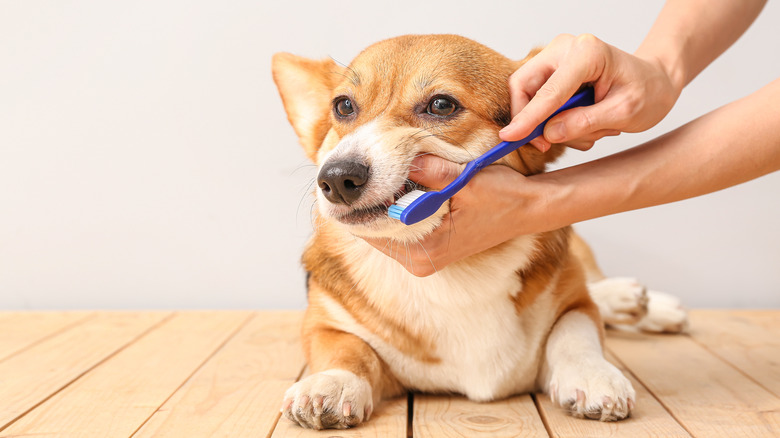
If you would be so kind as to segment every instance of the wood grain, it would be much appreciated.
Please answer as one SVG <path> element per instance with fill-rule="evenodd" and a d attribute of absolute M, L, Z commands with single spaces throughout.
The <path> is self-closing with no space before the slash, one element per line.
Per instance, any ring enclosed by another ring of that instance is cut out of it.
<path fill-rule="evenodd" d="M 0 430 L 17 418 L 63 388 L 138 337 L 170 314 L 164 313 L 103 313 L 42 342 L 11 357 L 0 363 Z"/>
<path fill-rule="evenodd" d="M 780 435 L 780 399 L 710 352 L 687 336 L 679 335 L 646 335 L 625 333 L 611 336 L 607 339 L 607 347 L 655 396 L 674 416 L 686 430 L 695 436 L 762 437 L 775 437 Z"/>
<path fill-rule="evenodd" d="M 462 397 L 426 395 L 414 395 L 413 435 L 415 438 L 436 437 L 532 437 L 548 436 L 531 396 L 527 394 L 489 403 L 477 403 Z"/>
<path fill-rule="evenodd" d="M 87 312 L 2 312 L 0 316 L 0 362 L 5 359 L 32 345 L 65 330 L 74 325 L 82 322 L 92 314 Z"/>
<path fill-rule="evenodd" d="M 248 315 L 244 313 L 222 312 L 188 312 L 175 315 L 83 377 L 58 393 L 0 433 L 0 437 L 9 437 L 40 434 L 61 437 L 97 438 L 130 436 L 188 379 L 190 375 L 246 321 Z"/>
<path fill-rule="evenodd" d="M 411 427 L 406 397 L 383 402 L 369 422 L 351 430 L 314 431 L 303 429 L 279 415 L 280 398 L 304 366 L 299 336 L 302 312 L 88 312 L 2 312 L 0 318 L 0 372 L 0 438 L 31 436 L 74 437 L 192 438 L 203 437 L 406 437 L 411 430 L 416 437 L 531 436 L 584 437 L 592 436 L 725 437 L 780 436 L 779 377 L 780 311 L 692 311 L 690 336 L 664 336 L 610 332 L 606 342 L 608 359 L 626 372 L 638 393 L 637 408 L 630 419 L 613 424 L 572 418 L 540 394 L 535 404 L 528 394 L 493 403 L 473 403 L 461 397 L 415 395 Z"/>
<path fill-rule="evenodd" d="M 158 410 L 134 437 L 139 438 L 176 436 L 197 437 L 229 437 L 233 438 L 265 436 L 277 421 L 283 394 L 300 374 L 305 364 L 299 337 L 302 316 L 300 312 L 265 312 L 256 316 Z"/>
<path fill-rule="evenodd" d="M 780 319 L 775 312 L 736 311 L 721 310 L 709 311 L 694 311 L 690 312 L 691 338 L 740 370 L 747 376 L 780 398 Z"/>

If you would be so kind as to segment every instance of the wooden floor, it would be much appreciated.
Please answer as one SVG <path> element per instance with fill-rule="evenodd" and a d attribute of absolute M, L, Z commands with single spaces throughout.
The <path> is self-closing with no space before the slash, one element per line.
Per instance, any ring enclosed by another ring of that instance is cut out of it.
<path fill-rule="evenodd" d="M 534 437 L 647 437 L 721 437 L 780 436 L 780 311 L 693 311 L 690 336 L 608 334 L 607 357 L 630 377 L 638 394 L 637 408 L 632 418 L 615 424 L 570 418 L 543 395 L 524 395 L 493 403 L 477 404 L 458 397 L 416 395 L 383 403 L 369 423 L 348 431 L 316 432 L 299 428 L 278 415 L 283 392 L 301 375 L 305 366 L 298 337 L 301 312 L 128 312 L 0 313 L 0 437 L 275 437 L 479 437 L 523 436 Z"/>

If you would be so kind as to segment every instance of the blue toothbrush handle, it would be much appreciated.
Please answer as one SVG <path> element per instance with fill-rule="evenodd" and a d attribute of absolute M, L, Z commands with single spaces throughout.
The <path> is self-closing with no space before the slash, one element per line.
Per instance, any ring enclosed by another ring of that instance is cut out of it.
<path fill-rule="evenodd" d="M 470 162 L 468 162 L 460 177 L 441 191 L 441 193 L 449 198 L 463 188 L 478 171 L 505 156 L 539 136 L 542 135 L 547 122 L 552 118 L 561 112 L 574 108 L 584 106 L 593 105 L 595 99 L 593 87 L 588 86 L 578 92 L 540 124 L 527 136 L 521 140 L 509 142 L 504 141 L 495 146 L 481 156 Z"/>
<path fill-rule="evenodd" d="M 594 104 L 595 97 L 593 88 L 588 86 L 574 95 L 562 106 L 535 128 L 530 135 L 518 141 L 510 142 L 501 142 L 473 161 L 468 162 L 464 170 L 455 180 L 442 190 L 426 192 L 403 209 L 395 205 L 390 207 L 389 214 L 398 214 L 397 218 L 407 225 L 418 222 L 428 217 L 437 211 L 440 206 L 465 186 L 478 171 L 510 153 L 542 134 L 547 122 L 560 112 L 577 107 L 585 106 Z"/>
<path fill-rule="evenodd" d="M 505 156 L 511 152 L 524 145 L 542 134 L 547 122 L 552 118 L 561 112 L 574 108 L 584 106 L 593 105 L 595 97 L 593 88 L 589 86 L 583 89 L 570 98 L 567 102 L 554 112 L 534 129 L 531 134 L 521 140 L 510 142 L 502 142 L 497 145 L 473 161 L 475 162 L 477 171 Z"/>

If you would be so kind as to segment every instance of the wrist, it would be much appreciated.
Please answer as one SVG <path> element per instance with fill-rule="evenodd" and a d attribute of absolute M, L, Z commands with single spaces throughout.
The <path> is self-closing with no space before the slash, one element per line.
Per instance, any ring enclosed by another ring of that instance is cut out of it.
<path fill-rule="evenodd" d="M 666 52 L 656 53 L 643 47 L 636 51 L 634 55 L 653 66 L 656 70 L 666 77 L 673 90 L 675 97 L 680 95 L 683 89 L 688 82 L 685 63 L 682 56 L 668 49 Z"/>
<path fill-rule="evenodd" d="M 525 234 L 550 231 L 564 227 L 585 219 L 578 217 L 577 212 L 578 207 L 577 190 L 576 184 L 571 184 L 571 180 L 561 176 L 560 171 L 549 172 L 527 177 L 523 184 L 519 188 L 523 195 L 517 196 L 520 200 L 517 211 L 523 211 L 529 214 L 517 215 L 517 229 L 522 230 L 521 234 Z M 529 219 L 536 219 L 529 222 Z"/>

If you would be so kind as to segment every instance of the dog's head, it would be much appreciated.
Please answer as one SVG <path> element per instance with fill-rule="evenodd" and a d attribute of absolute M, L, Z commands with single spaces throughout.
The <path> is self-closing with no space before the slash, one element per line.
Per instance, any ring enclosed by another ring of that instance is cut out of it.
<path fill-rule="evenodd" d="M 273 59 L 273 74 L 289 118 L 307 155 L 318 165 L 317 200 L 321 216 L 336 220 L 356 235 L 414 240 L 433 230 L 449 209 L 448 202 L 430 218 L 409 227 L 387 216 L 387 207 L 414 186 L 407 178 L 412 160 L 419 154 L 431 153 L 459 163 L 471 161 L 499 142 L 498 131 L 510 122 L 510 99 L 508 91 L 508 77 L 526 60 L 513 61 L 469 39 L 453 35 L 411 35 L 386 40 L 368 47 L 345 68 L 328 59 L 317 61 L 283 53 L 276 54 Z M 560 147 L 543 154 L 528 145 L 499 161 L 527 175 L 542 172 L 546 163 L 559 155 Z"/>

